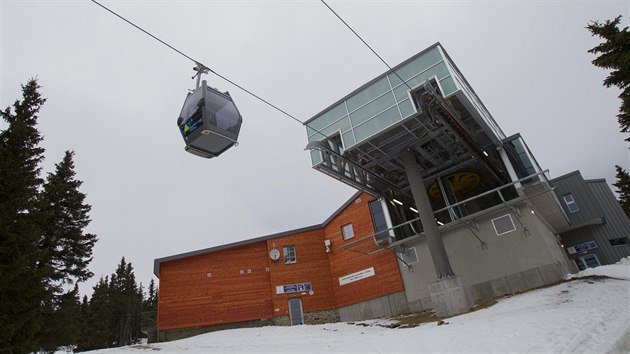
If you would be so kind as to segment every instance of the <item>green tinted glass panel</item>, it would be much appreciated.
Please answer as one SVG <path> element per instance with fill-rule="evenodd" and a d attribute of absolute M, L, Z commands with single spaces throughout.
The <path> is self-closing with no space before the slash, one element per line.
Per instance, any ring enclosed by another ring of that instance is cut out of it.
<path fill-rule="evenodd" d="M 355 128 L 354 130 L 356 138 L 359 141 L 363 140 L 372 135 L 378 132 L 400 120 L 401 120 L 401 117 L 396 106 L 391 108 L 380 114 L 368 121 Z"/>
<path fill-rule="evenodd" d="M 444 97 L 445 96 L 449 95 L 454 92 L 455 92 L 456 88 L 455 84 L 450 76 L 447 77 L 439 81 L 442 88 Z"/>
<path fill-rule="evenodd" d="M 312 165 L 316 165 L 322 162 L 321 152 L 317 150 L 311 150 L 310 152 L 312 163 Z"/>
<path fill-rule="evenodd" d="M 449 74 L 446 66 L 443 62 L 438 64 L 426 71 L 408 80 L 408 86 L 414 87 L 423 83 L 428 79 L 437 76 L 438 80 Z"/>
<path fill-rule="evenodd" d="M 357 108 L 379 96 L 383 93 L 390 89 L 390 87 L 386 77 L 384 77 L 351 97 L 347 100 L 348 110 L 352 111 Z"/>
<path fill-rule="evenodd" d="M 335 124 L 336 130 L 340 130 L 343 132 L 348 131 L 350 128 L 350 122 L 347 116 L 345 116 Z"/>
<path fill-rule="evenodd" d="M 336 133 L 340 130 L 343 132 L 350 130 L 350 123 L 347 115 L 339 120 L 335 123 L 325 128 L 316 130 L 308 125 L 307 128 L 307 133 L 310 141 L 317 140 L 321 140 L 332 134 Z"/>
<path fill-rule="evenodd" d="M 407 86 L 403 84 L 393 89 L 397 101 L 400 101 L 405 99 L 408 98 L 408 93 L 409 89 Z"/>
<path fill-rule="evenodd" d="M 373 101 L 357 110 L 350 115 L 352 121 L 352 125 L 355 126 L 364 121 L 381 112 L 395 104 L 394 96 L 390 91 L 382 96 Z"/>
<path fill-rule="evenodd" d="M 322 140 L 326 138 L 326 136 L 322 134 L 317 132 L 314 130 L 307 127 L 308 134 L 308 141 L 315 141 Z"/>
<path fill-rule="evenodd" d="M 408 99 L 399 103 L 399 108 L 401 112 L 403 118 L 406 117 L 407 117 L 414 113 L 414 110 L 412 105 L 409 99 Z"/>
<path fill-rule="evenodd" d="M 354 136 L 352 131 L 348 131 L 350 132 L 343 133 L 342 136 L 343 143 L 346 148 L 346 149 L 356 143 L 355 142 Z"/>
<path fill-rule="evenodd" d="M 395 96 L 398 101 L 402 100 L 408 97 L 407 92 L 409 88 L 423 83 L 427 80 L 435 76 L 440 79 L 450 74 L 449 73 L 446 64 L 442 62 L 415 76 L 408 80 L 406 85 L 404 84 L 399 86 L 394 89 Z"/>
<path fill-rule="evenodd" d="M 343 102 L 323 113 L 309 123 L 309 126 L 316 129 L 320 129 L 336 121 L 341 117 L 347 114 L 345 105 Z"/>
<path fill-rule="evenodd" d="M 407 80 L 412 77 L 418 73 L 422 72 L 436 63 L 442 60 L 442 58 L 437 48 L 430 49 L 431 50 L 416 58 L 402 67 L 396 70 L 396 73 L 405 80 Z M 391 85 L 394 85 L 393 81 Z"/>
<path fill-rule="evenodd" d="M 402 82 L 399 77 L 395 74 L 394 75 L 393 73 L 388 75 L 390 82 L 390 83 L 392 87 L 396 87 L 396 86 L 401 84 Z"/>

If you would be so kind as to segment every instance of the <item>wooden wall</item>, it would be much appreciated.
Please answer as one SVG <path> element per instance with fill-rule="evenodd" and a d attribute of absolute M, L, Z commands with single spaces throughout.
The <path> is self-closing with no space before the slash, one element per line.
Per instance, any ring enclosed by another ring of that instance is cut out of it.
<path fill-rule="evenodd" d="M 254 320 L 288 315 L 288 299 L 294 297 L 301 297 L 304 313 L 328 310 L 357 303 L 404 290 L 395 256 L 387 250 L 369 256 L 341 249 L 341 245 L 373 233 L 373 225 L 368 203 L 375 198 L 367 194 L 362 194 L 324 227 L 308 231 L 180 259 L 162 262 L 160 266 L 160 281 L 158 305 L 158 322 L 160 331 Z M 304 283 L 311 282 L 313 292 L 276 294 L 276 286 Z M 339 278 L 372 267 L 376 275 L 340 286 Z M 294 245 L 297 263 L 285 265 L 282 250 L 285 245 Z M 352 222 L 355 237 L 347 241 L 342 240 L 341 227 Z M 269 251 L 275 247 L 282 253 L 280 259 L 276 261 L 269 260 Z M 331 243 L 331 252 L 327 254 L 324 242 L 327 238 Z"/>
<path fill-rule="evenodd" d="M 343 211 L 325 226 L 325 236 L 331 241 L 332 251 L 329 255 L 331 274 L 331 281 L 335 298 L 335 307 L 342 307 L 405 290 L 404 289 L 396 258 L 390 251 L 384 250 L 371 255 L 367 255 L 339 248 L 343 245 L 374 233 L 374 229 L 368 203 L 375 199 L 372 195 L 363 193 Z M 341 286 L 338 278 L 367 269 L 374 267 L 375 275 Z M 348 240 L 343 241 L 341 226 L 352 223 L 355 236 Z M 366 247 L 357 247 L 363 250 L 376 248 Z"/>
<path fill-rule="evenodd" d="M 269 266 L 266 241 L 256 243 L 162 263 L 160 267 L 160 280 L 158 310 L 158 321 L 160 330 L 195 327 L 273 317 Z"/>
<path fill-rule="evenodd" d="M 270 262 L 271 289 L 274 311 L 274 315 L 278 316 L 289 315 L 288 308 L 288 298 L 301 297 L 304 313 L 333 309 L 334 305 L 333 293 L 330 278 L 330 267 L 324 244 L 324 234 L 322 229 L 315 230 L 274 239 L 267 241 L 267 249 L 271 250 L 274 246 L 282 253 L 279 260 Z M 284 294 L 276 294 L 276 286 L 305 283 L 310 281 L 313 291 L 312 295 L 308 292 Z M 297 262 L 293 264 L 285 264 L 282 250 L 285 245 L 293 245 L 295 249 Z"/>

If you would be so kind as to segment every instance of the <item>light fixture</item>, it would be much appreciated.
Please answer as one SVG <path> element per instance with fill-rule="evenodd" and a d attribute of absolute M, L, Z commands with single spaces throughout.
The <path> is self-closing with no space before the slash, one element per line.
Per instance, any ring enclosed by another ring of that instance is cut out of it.
<path fill-rule="evenodd" d="M 418 213 L 418 210 L 414 209 L 416 208 L 410 207 L 410 210 L 416 213 Z"/>
<path fill-rule="evenodd" d="M 483 153 L 487 158 L 489 155 L 484 149 Z"/>
<path fill-rule="evenodd" d="M 402 202 L 396 199 L 393 199 L 392 201 L 397 204 L 401 205 L 402 207 L 403 203 Z"/>
<path fill-rule="evenodd" d="M 442 221 L 437 220 L 437 224 L 441 226 L 445 225 L 441 222 Z"/>

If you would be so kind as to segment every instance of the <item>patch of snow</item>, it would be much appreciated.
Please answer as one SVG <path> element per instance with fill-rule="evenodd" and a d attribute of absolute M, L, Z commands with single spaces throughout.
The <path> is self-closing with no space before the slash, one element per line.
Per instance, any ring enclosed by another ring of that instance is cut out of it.
<path fill-rule="evenodd" d="M 578 273 L 574 277 L 598 275 L 614 278 L 593 278 L 577 279 L 550 287 L 532 291 L 501 300 L 494 306 L 447 319 L 448 324 L 438 326 L 435 322 L 420 325 L 414 328 L 394 329 L 380 326 L 390 324 L 390 320 L 379 319 L 359 322 L 365 325 L 340 323 L 286 327 L 264 327 L 218 331 L 177 341 L 95 351 L 91 353 L 131 354 L 148 353 L 159 350 L 159 354 L 202 353 L 407 353 L 440 352 L 465 353 L 469 352 L 498 353 L 512 352 L 517 353 L 533 352 L 558 353 L 595 353 L 630 352 L 630 260 L 626 259 L 616 265 L 604 266 Z"/>
<path fill-rule="evenodd" d="M 570 279 L 585 277 L 590 276 L 607 276 L 612 278 L 630 280 L 630 257 L 624 257 L 620 261 L 613 265 L 609 265 L 599 266 L 595 268 L 588 268 L 575 274 L 569 274 L 567 277 L 568 281 Z"/>

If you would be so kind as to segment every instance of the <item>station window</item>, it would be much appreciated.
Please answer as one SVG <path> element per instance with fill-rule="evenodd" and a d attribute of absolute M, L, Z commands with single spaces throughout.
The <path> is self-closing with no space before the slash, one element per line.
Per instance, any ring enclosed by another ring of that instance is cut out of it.
<path fill-rule="evenodd" d="M 291 245 L 283 247 L 284 261 L 285 264 L 289 264 L 296 263 L 296 256 L 295 247 Z"/>
<path fill-rule="evenodd" d="M 580 210 L 572 195 L 571 193 L 563 195 L 563 199 L 567 206 L 568 210 L 572 213 L 578 212 Z"/>
<path fill-rule="evenodd" d="M 615 247 L 616 246 L 630 245 L 630 239 L 627 237 L 621 237 L 623 238 L 610 239 L 609 241 L 611 245 L 611 246 Z"/>
<path fill-rule="evenodd" d="M 491 220 L 494 227 L 496 234 L 500 236 L 516 230 L 516 228 L 510 214 L 505 215 Z"/>
<path fill-rule="evenodd" d="M 354 233 L 352 223 L 351 223 L 344 225 L 341 227 L 343 240 L 347 240 L 354 237 Z"/>
<path fill-rule="evenodd" d="M 401 252 L 401 256 L 403 261 L 408 265 L 419 262 L 418 261 L 417 253 L 415 247 L 410 247 L 405 250 L 405 252 Z"/>

